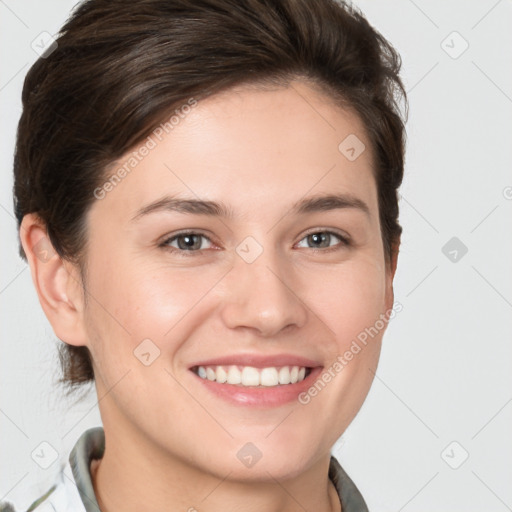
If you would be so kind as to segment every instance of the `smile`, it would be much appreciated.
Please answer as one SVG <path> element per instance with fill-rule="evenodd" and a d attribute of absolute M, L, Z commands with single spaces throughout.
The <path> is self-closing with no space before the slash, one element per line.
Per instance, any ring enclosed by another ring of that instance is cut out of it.
<path fill-rule="evenodd" d="M 293 366 L 271 367 L 257 368 L 250 366 L 224 365 L 216 365 L 212 366 L 199 366 L 192 368 L 192 371 L 201 378 L 205 380 L 214 381 L 221 384 L 237 385 L 243 387 L 272 387 L 284 385 L 295 384 L 302 381 L 308 376 L 311 371 L 310 367 Z"/>

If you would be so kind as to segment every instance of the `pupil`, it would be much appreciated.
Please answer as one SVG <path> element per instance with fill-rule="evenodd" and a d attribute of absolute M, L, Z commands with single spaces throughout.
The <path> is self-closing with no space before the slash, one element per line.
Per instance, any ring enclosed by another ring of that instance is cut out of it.
<path fill-rule="evenodd" d="M 193 247 L 198 244 L 194 244 L 194 240 L 193 240 L 196 235 L 182 235 L 180 238 L 180 240 L 185 240 L 187 241 L 183 244 L 180 243 L 181 247 L 180 246 L 181 249 L 185 248 L 187 249 Z"/>
<path fill-rule="evenodd" d="M 319 241 L 321 242 L 327 240 L 327 236 L 326 234 L 316 233 L 311 235 L 310 234 L 311 239 L 315 241 L 315 243 Z"/>

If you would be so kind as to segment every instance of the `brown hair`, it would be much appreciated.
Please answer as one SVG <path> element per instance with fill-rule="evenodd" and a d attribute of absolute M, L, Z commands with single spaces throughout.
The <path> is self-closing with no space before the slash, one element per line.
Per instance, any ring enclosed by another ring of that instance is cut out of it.
<path fill-rule="evenodd" d="M 37 60 L 27 74 L 22 93 L 23 111 L 19 122 L 14 165 L 14 201 L 18 228 L 25 214 L 36 213 L 45 224 L 49 238 L 59 256 L 75 263 L 85 272 L 85 253 L 87 238 L 86 213 L 95 199 L 93 192 L 105 179 L 112 163 L 150 134 L 174 109 L 193 97 L 199 99 L 240 84 L 286 84 L 296 77 L 314 83 L 337 102 L 353 109 L 362 119 L 371 142 L 375 159 L 382 238 L 388 264 L 401 233 L 398 217 L 397 190 L 403 178 L 405 139 L 404 121 L 400 113 L 400 99 L 407 105 L 406 94 L 399 75 L 401 64 L 399 55 L 385 38 L 373 28 L 356 8 L 335 0 L 93 0 L 87 0 L 79 5 L 60 31 L 55 49 Z M 88 348 L 63 344 L 58 348 L 63 375 L 60 381 L 71 391 L 81 384 L 95 380 Z M 20 243 L 20 256 L 26 258 Z"/>

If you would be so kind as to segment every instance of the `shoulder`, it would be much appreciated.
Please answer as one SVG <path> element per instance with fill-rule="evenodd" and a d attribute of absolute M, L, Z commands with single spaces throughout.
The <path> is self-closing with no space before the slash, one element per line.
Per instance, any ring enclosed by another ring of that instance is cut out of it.
<path fill-rule="evenodd" d="M 0 502 L 0 512 L 86 512 L 85 508 L 79 494 L 74 476 L 69 463 L 62 467 L 53 484 L 45 493 L 33 500 L 28 508 L 19 508 L 7 501 Z"/>
<path fill-rule="evenodd" d="M 50 495 L 52 495 L 57 488 L 57 484 L 54 484 L 45 494 L 35 500 L 29 507 L 25 512 L 31 512 L 37 509 L 37 512 L 54 512 L 55 510 L 48 499 Z M 21 512 L 21 510 L 16 510 L 13 504 L 5 501 L 0 501 L 0 512 Z"/>
<path fill-rule="evenodd" d="M 57 489 L 57 484 L 54 484 L 45 494 L 37 499 L 31 504 L 27 510 L 27 512 L 31 512 L 37 508 L 38 512 L 43 512 L 47 511 L 49 512 L 53 510 L 53 507 L 48 499 Z"/>
<path fill-rule="evenodd" d="M 35 499 L 27 509 L 18 507 L 7 501 L 0 501 L 0 512 L 87 512 L 83 499 L 87 501 L 89 509 L 99 510 L 94 493 L 90 472 L 90 464 L 92 459 L 102 458 L 105 446 L 105 439 L 103 427 L 95 427 L 83 432 L 75 444 L 66 463 L 62 465 L 53 485 L 43 494 Z"/>

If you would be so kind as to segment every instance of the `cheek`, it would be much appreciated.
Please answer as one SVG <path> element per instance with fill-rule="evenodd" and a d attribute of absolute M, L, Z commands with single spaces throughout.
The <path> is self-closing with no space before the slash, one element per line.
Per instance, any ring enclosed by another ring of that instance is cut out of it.
<path fill-rule="evenodd" d="M 132 349 L 145 338 L 154 339 L 157 343 L 170 338 L 169 334 L 176 326 L 180 332 L 189 324 L 192 315 L 195 323 L 200 322 L 203 307 L 199 304 L 214 287 L 225 270 L 203 267 L 171 269 L 149 263 L 135 265 L 127 259 L 112 257 L 107 260 L 99 260 L 90 265 L 91 281 L 88 285 L 90 298 L 89 323 L 95 324 L 112 342 L 119 337 L 124 343 L 133 345 Z M 305 303 L 340 340 L 346 340 L 363 329 L 373 325 L 385 308 L 385 276 L 382 268 L 370 257 L 361 257 L 336 266 L 311 266 L 300 269 L 295 275 L 296 282 L 291 284 Z"/>
<path fill-rule="evenodd" d="M 173 333 L 180 332 L 180 339 L 186 339 L 185 331 L 193 316 L 195 325 L 202 320 L 202 309 L 197 305 L 218 280 L 217 274 L 179 269 L 170 269 L 148 264 L 134 264 L 126 259 L 112 257 L 107 261 L 98 261 L 90 265 L 91 280 L 88 285 L 90 299 L 86 314 L 86 324 L 89 331 L 92 352 L 97 352 L 97 361 L 111 360 L 115 357 L 128 365 L 132 364 L 133 352 L 143 340 L 150 339 L 158 346 L 161 351 L 173 352 L 178 349 L 179 343 Z"/>
<path fill-rule="evenodd" d="M 321 280 L 315 279 L 318 284 L 322 283 L 322 286 L 311 286 L 308 293 L 311 308 L 319 315 L 330 330 L 335 333 L 338 343 L 338 350 L 345 350 L 345 346 L 348 344 L 367 328 L 372 327 L 379 318 L 380 314 L 385 312 L 385 276 L 381 267 L 370 260 L 348 262 L 337 268 L 331 269 L 323 275 Z"/>
<path fill-rule="evenodd" d="M 86 321 L 93 359 L 114 377 L 124 369 L 138 364 L 133 353 L 144 340 L 150 339 L 166 357 L 171 365 L 174 357 L 179 357 L 181 345 L 203 324 L 216 323 L 210 317 L 216 308 L 213 289 L 227 269 L 215 267 L 165 267 L 161 263 L 134 261 L 125 255 L 112 252 L 109 258 L 98 258 L 90 262 L 89 304 Z M 291 277 L 295 282 L 290 285 L 312 313 L 311 322 L 316 316 L 324 323 L 326 335 L 332 339 L 326 348 L 334 357 L 345 352 L 353 341 L 367 328 L 375 324 L 385 307 L 385 276 L 373 253 L 369 253 L 337 265 L 310 265 L 297 270 Z M 370 357 L 370 351 L 366 350 L 365 357 Z"/>

